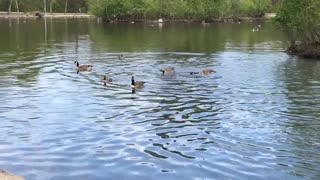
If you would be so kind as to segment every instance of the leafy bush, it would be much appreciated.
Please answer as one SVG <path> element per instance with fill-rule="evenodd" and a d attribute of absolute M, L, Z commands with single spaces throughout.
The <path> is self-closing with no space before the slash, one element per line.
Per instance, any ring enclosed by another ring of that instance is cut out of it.
<path fill-rule="evenodd" d="M 161 16 L 173 18 L 184 18 L 188 17 L 197 18 L 218 18 L 223 17 L 244 15 L 251 16 L 259 17 L 263 16 L 266 11 L 270 10 L 271 6 L 271 0 L 200 0 L 97 0 L 90 0 L 89 3 L 91 12 L 97 16 L 110 17 L 114 16 L 121 17 L 127 16 L 140 17 L 142 16 L 152 18 Z"/>
<path fill-rule="evenodd" d="M 267 0 L 243 0 L 245 1 L 241 1 L 241 12 L 243 15 L 257 17 L 262 17 L 265 13 L 266 12 L 271 8 L 271 1 Z"/>
<path fill-rule="evenodd" d="M 320 12 L 319 14 L 320 0 L 310 0 L 306 1 L 294 0 L 284 0 L 282 8 L 278 12 L 275 21 L 277 25 L 283 29 L 288 36 L 291 42 L 292 47 L 296 41 L 300 41 L 304 43 L 320 43 Z"/>

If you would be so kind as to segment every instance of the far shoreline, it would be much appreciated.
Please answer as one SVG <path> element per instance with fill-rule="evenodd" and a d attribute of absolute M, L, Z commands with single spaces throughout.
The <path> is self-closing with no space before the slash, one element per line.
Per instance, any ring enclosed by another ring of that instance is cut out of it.
<path fill-rule="evenodd" d="M 102 19 L 103 22 L 110 23 L 161 23 L 200 23 L 204 24 L 211 23 L 234 22 L 249 21 L 261 21 L 273 19 L 276 15 L 275 13 L 266 13 L 264 16 L 260 17 L 240 16 L 231 17 L 211 18 L 205 18 L 207 19 L 201 18 L 195 18 L 189 17 L 191 18 L 186 17 L 182 18 L 165 18 L 167 17 L 160 18 L 162 22 L 158 22 L 158 19 L 138 18 L 126 17 L 128 18 L 114 18 L 102 17 L 98 17 L 96 18 Z"/>
<path fill-rule="evenodd" d="M 51 13 L 47 12 L 46 15 L 47 18 L 94 18 L 95 16 L 90 14 L 82 13 Z M 1 11 L 0 14 L 0 19 L 5 19 L 26 18 L 40 18 L 36 16 L 35 17 L 35 12 L 26 12 L 28 13 L 20 12 L 12 12 L 9 14 L 6 12 Z M 42 12 L 40 12 L 43 16 L 44 18 L 44 13 Z"/>
<path fill-rule="evenodd" d="M 164 22 L 190 23 L 202 22 L 203 23 L 225 22 L 251 21 L 267 20 L 275 17 L 275 13 L 268 13 L 264 15 L 266 16 L 260 17 L 241 17 L 243 16 L 236 17 L 214 18 L 209 18 L 205 20 L 204 19 L 196 18 L 182 18 L 176 19 L 164 18 Z M 103 17 L 98 17 L 94 15 L 85 13 L 53 13 L 47 12 L 46 15 L 47 18 L 96 18 L 101 19 L 105 22 L 109 23 L 116 22 L 126 23 L 126 22 L 130 23 L 135 22 L 151 22 L 153 23 L 158 22 L 157 19 L 143 19 L 139 18 L 115 19 L 110 19 Z M 0 11 L 0 19 L 23 18 L 40 18 L 36 16 L 35 15 L 35 11 L 33 12 L 11 12 L 9 15 L 8 12 L 2 11 Z M 44 17 L 44 12 L 39 12 L 43 15 L 41 16 Z"/>

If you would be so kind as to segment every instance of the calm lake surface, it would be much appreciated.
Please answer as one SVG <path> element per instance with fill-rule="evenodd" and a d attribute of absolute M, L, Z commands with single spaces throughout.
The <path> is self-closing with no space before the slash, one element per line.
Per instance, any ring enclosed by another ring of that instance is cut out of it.
<path fill-rule="evenodd" d="M 101 24 L 95 19 L 72 20 L 63 19 L 47 20 L 47 36 L 42 20 L 23 19 L 17 20 L 1 19 L 0 27 L 0 169 L 23 176 L 27 179 L 44 180 L 70 179 L 74 180 L 85 179 L 101 180 L 108 179 L 270 179 L 320 179 L 320 61 L 301 59 L 285 54 L 285 36 L 270 23 L 213 24 L 206 26 L 198 24 L 167 24 L 163 26 L 143 24 Z M 132 74 L 138 80 L 146 81 L 146 87 L 132 96 L 130 86 Z M 95 68 L 90 72 L 76 73 L 74 60 L 84 64 L 92 64 Z M 206 68 L 214 69 L 217 73 L 209 76 L 188 74 Z M 176 68 L 176 74 L 161 76 L 160 69 L 170 65 Z M 103 74 L 113 78 L 114 83 L 105 87 L 101 82 Z M 258 32 L 252 32 L 252 28 L 256 28 L 258 24 L 263 25 Z M 125 56 L 124 61 L 117 58 L 122 52 Z"/>

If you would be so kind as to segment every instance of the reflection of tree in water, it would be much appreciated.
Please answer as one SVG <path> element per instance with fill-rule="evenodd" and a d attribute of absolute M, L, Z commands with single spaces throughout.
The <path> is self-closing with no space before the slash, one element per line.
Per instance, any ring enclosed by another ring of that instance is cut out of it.
<path fill-rule="evenodd" d="M 148 25 L 107 24 L 102 26 L 94 24 L 89 28 L 91 40 L 93 41 L 93 46 L 102 46 L 113 51 L 127 51 L 131 52 L 140 51 L 150 51 L 163 49 L 163 51 L 184 52 L 197 52 L 214 53 L 224 51 L 227 44 L 237 47 L 243 47 L 249 50 L 254 50 L 256 45 L 260 45 L 263 43 L 275 42 L 284 39 L 283 35 L 280 31 L 276 31 L 271 23 L 266 23 L 262 25 L 261 31 L 257 32 L 251 32 L 252 27 L 257 26 L 253 23 L 233 24 L 221 24 L 217 23 L 204 27 L 198 24 L 165 24 L 161 30 L 161 31 L 156 27 Z M 275 43 L 270 43 L 270 47 L 278 47 L 283 45 L 279 41 L 279 44 Z"/>
<path fill-rule="evenodd" d="M 281 41 L 284 40 L 285 42 L 285 37 L 282 32 L 276 29 L 272 23 L 259 22 L 255 22 L 249 23 L 250 22 L 245 22 L 241 24 L 229 24 L 223 25 L 228 27 L 229 28 L 225 28 L 225 32 L 227 35 L 227 41 L 232 46 L 244 48 L 244 49 L 249 51 L 253 51 L 257 49 L 259 45 L 264 44 L 263 46 L 263 50 L 269 47 L 274 48 L 285 48 L 286 45 Z M 257 32 L 252 32 L 252 28 L 256 27 L 258 24 L 262 25 L 259 31 Z M 278 40 L 279 44 L 275 42 L 277 42 Z"/>
<path fill-rule="evenodd" d="M 223 29 L 217 28 L 214 29 L 204 28 L 199 25 L 187 25 L 183 24 L 171 25 L 165 25 L 161 31 L 156 27 L 137 25 L 115 24 L 110 24 L 102 26 L 94 25 L 90 26 L 90 36 L 94 46 L 103 46 L 112 51 L 127 51 L 131 52 L 138 51 L 150 51 L 163 49 L 163 51 L 186 52 L 215 52 L 224 50 L 225 42 L 225 38 L 223 35 Z"/>
<path fill-rule="evenodd" d="M 0 54 L 5 55 L 0 61 L 3 66 L 1 69 L 0 76 L 7 76 L 5 75 L 15 76 L 22 84 L 27 85 L 24 83 L 34 81 L 45 64 L 50 63 L 45 58 L 56 49 L 64 51 L 63 46 L 56 46 L 56 44 L 63 44 L 67 42 L 73 42 L 79 39 L 80 36 L 88 33 L 88 22 L 83 20 L 53 19 L 48 19 L 47 23 L 48 29 L 47 42 L 45 42 L 44 29 L 44 21 L 42 20 L 28 19 L 26 20 L 12 19 L 0 21 L 0 35 L 1 39 L 0 44 Z M 78 51 L 78 43 L 76 43 L 76 54 Z"/>
<path fill-rule="evenodd" d="M 320 146 L 320 135 L 319 131 L 320 125 L 320 98 L 319 94 L 320 86 L 320 61 L 299 59 L 290 57 L 289 59 L 279 66 L 279 75 L 283 82 L 285 89 L 287 90 L 286 95 L 288 101 L 286 107 L 286 112 L 282 112 L 287 122 L 285 122 L 285 126 L 287 134 L 287 142 L 295 147 L 287 150 L 295 155 L 296 160 L 292 159 L 291 161 L 294 162 L 294 172 L 292 174 L 300 175 L 315 178 L 319 178 L 320 176 L 318 169 L 320 165 L 320 154 L 319 150 Z"/>
<path fill-rule="evenodd" d="M 284 83 L 285 81 L 286 88 L 288 92 L 287 97 L 289 101 L 289 108 L 291 113 L 298 115 L 305 115 L 310 118 L 316 118 L 320 111 L 320 99 L 318 95 L 319 91 L 320 77 L 320 72 L 319 70 L 320 66 L 320 62 L 316 61 L 309 60 L 295 59 L 289 59 L 282 64 L 281 68 L 283 68 L 281 72 Z"/>

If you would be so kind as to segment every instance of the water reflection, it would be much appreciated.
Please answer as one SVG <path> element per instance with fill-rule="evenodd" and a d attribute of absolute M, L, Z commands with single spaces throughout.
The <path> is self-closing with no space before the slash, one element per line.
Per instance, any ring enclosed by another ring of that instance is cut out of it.
<path fill-rule="evenodd" d="M 285 130 L 288 136 L 286 141 L 291 144 L 295 148 L 285 150 L 294 154 L 297 158 L 292 165 L 297 168 L 291 173 L 303 176 L 307 173 L 315 173 L 316 174 L 315 178 L 320 176 L 319 175 L 316 168 L 319 164 L 320 160 L 318 155 L 319 143 L 319 135 L 318 131 L 320 126 L 319 110 L 320 96 L 316 95 L 320 86 L 320 73 L 317 71 L 320 65 L 318 61 L 305 59 L 298 59 L 295 57 L 289 57 L 287 61 L 283 62 L 279 68 L 279 76 L 283 81 L 283 83 L 286 88 L 286 96 L 288 100 L 288 105 L 286 109 L 280 112 L 283 117 L 285 117 Z M 308 147 L 308 151 L 303 151 L 306 147 Z"/>

